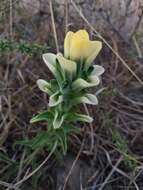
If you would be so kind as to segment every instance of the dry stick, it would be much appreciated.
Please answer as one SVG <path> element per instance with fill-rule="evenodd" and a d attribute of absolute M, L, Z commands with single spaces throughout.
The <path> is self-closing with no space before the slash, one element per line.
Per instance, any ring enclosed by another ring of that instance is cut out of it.
<path fill-rule="evenodd" d="M 5 13 L 8 9 L 9 11 L 9 7 L 4 7 L 6 8 L 0 9 L 1 14 Z M 16 1 L 13 0 L 11 5 L 13 6 L 15 4 L 20 0 L 14 0 Z"/>
<path fill-rule="evenodd" d="M 8 103 L 8 108 L 9 116 L 8 114 L 9 120 L 10 120 L 9 125 L 7 125 L 4 129 L 3 136 L 4 134 L 3 138 L 3 142 L 5 141 L 8 135 L 9 129 L 11 125 L 10 125 L 12 120 L 13 123 L 13 119 L 11 113 L 11 96 L 9 92 L 9 89 L 8 91 L 8 99 L 7 97 Z M 12 0 L 9 0 L 9 34 L 11 41 L 13 37 L 13 29 L 12 26 L 13 28 L 13 23 L 12 8 L 13 8 L 12 5 Z M 8 60 L 7 58 L 8 63 L 6 69 L 4 79 L 6 80 L 5 84 L 6 88 L 9 84 L 9 74 L 10 58 L 8 53 Z"/>
<path fill-rule="evenodd" d="M 127 179 L 131 180 L 131 177 L 124 172 L 118 168 L 115 168 L 116 172 L 117 172 L 122 175 L 126 177 Z M 139 188 L 136 182 L 134 181 L 131 182 L 134 184 L 134 185 L 136 189 L 137 190 L 139 190 Z"/>
<path fill-rule="evenodd" d="M 126 4 L 126 8 L 125 17 L 127 17 L 128 16 L 128 12 L 130 5 L 132 1 L 133 0 L 128 0 Z"/>
<path fill-rule="evenodd" d="M 18 182 L 20 179 L 22 172 L 24 161 L 24 160 L 26 153 L 26 149 L 24 149 L 23 153 L 20 160 L 19 171 L 18 172 L 16 181 Z M 16 190 L 18 187 L 17 185 L 17 187 Z"/>
<path fill-rule="evenodd" d="M 65 0 L 65 35 L 68 31 L 68 0 Z"/>
<path fill-rule="evenodd" d="M 0 147 L 4 144 L 8 136 L 9 131 L 11 126 L 13 126 L 11 124 L 15 121 L 16 117 L 15 117 L 9 121 L 4 128 L 0 136 Z"/>
<path fill-rule="evenodd" d="M 67 183 L 72 172 L 72 171 L 76 164 L 78 160 L 84 145 L 85 137 L 82 141 L 82 143 L 79 151 L 74 161 L 68 174 L 65 180 L 65 182 L 63 186 L 63 189 L 61 190 L 65 190 Z"/>
<path fill-rule="evenodd" d="M 127 96 L 126 97 L 123 93 L 116 89 L 119 95 L 127 101 L 134 105 L 139 106 L 143 106 L 143 102 L 141 102 L 133 100 Z"/>
<path fill-rule="evenodd" d="M 117 167 L 114 167 L 111 161 L 109 154 L 106 150 L 103 149 L 105 152 L 109 163 L 116 171 L 117 172 L 122 175 L 124 176 L 130 180 L 131 180 L 130 176 L 128 175 Z M 132 180 L 132 182 L 136 188 L 136 190 L 139 190 L 138 186 L 134 180 Z M 122 159 L 125 157 L 123 156 L 124 154 L 120 157 L 122 157 Z"/>
<path fill-rule="evenodd" d="M 12 0 L 9 0 L 10 9 L 9 16 L 9 21 L 10 31 L 9 29 L 10 33 L 10 37 L 12 41 L 13 35 L 13 17 L 12 13 L 13 15 L 12 11 L 13 7 L 12 6 Z"/>
<path fill-rule="evenodd" d="M 143 56 L 142 57 L 142 52 L 141 51 L 138 43 L 135 36 L 132 37 L 132 38 L 137 51 L 139 59 L 140 58 L 142 58 Z"/>
<path fill-rule="evenodd" d="M 135 27 L 134 28 L 133 33 L 132 31 L 131 38 L 132 38 L 138 29 L 141 23 L 143 16 L 143 7 L 141 7 L 141 12 L 142 10 L 141 14 L 142 15 L 140 15 Z"/>
<path fill-rule="evenodd" d="M 123 159 L 123 156 L 121 156 L 116 163 L 109 174 L 108 175 L 105 180 L 102 184 L 100 188 L 98 189 L 101 190 L 102 190 L 108 182 L 111 177 L 116 170 L 116 169 Z"/>
<path fill-rule="evenodd" d="M 7 139 L 10 128 L 11 127 L 13 126 L 11 124 L 15 121 L 16 117 L 13 117 L 11 114 L 11 108 L 12 110 L 11 105 L 11 97 L 9 94 L 7 100 L 6 98 L 8 107 L 8 112 L 7 113 L 3 119 L 3 121 L 1 123 L 0 128 L 3 124 L 4 126 L 4 128 L 1 134 L 0 139 L 0 145 L 1 147 L 6 140 Z M 7 123 L 6 122 L 6 121 L 8 117 L 10 121 Z"/>
<path fill-rule="evenodd" d="M 13 0 L 9 0 L 9 36 L 12 41 L 13 38 Z M 8 82 L 9 72 L 10 58 L 8 53 L 8 61 L 7 59 L 8 62 L 5 74 L 5 77 L 4 77 L 6 81 L 6 85 L 7 87 L 9 80 Z"/>
<path fill-rule="evenodd" d="M 102 37 L 102 35 L 98 32 L 96 30 L 89 22 L 85 17 L 82 12 L 78 7 L 73 0 L 71 0 L 71 2 L 76 11 L 78 12 L 81 17 L 87 24 L 96 35 L 104 42 L 107 46 L 118 58 L 121 62 L 130 72 L 139 82 L 142 86 L 143 84 L 143 82 L 136 74 L 128 65 L 124 60 L 112 47 L 105 39 L 106 38 Z"/>
<path fill-rule="evenodd" d="M 137 174 L 137 175 L 133 177 L 133 180 L 132 178 L 128 186 L 127 190 L 130 190 L 130 187 L 132 183 L 134 183 L 134 181 L 136 181 L 139 176 L 142 172 L 142 170 L 140 170 Z M 136 188 L 139 190 L 138 185 Z M 134 185 L 135 185 L 136 184 L 134 184 Z"/>
<path fill-rule="evenodd" d="M 97 190 L 98 187 L 102 185 L 102 183 L 98 183 L 100 184 L 89 186 L 84 188 L 83 190 L 95 190 L 95 187 Z M 112 179 L 110 180 L 105 184 L 107 184 L 112 183 L 118 180 L 116 179 Z"/>
<path fill-rule="evenodd" d="M 0 180 L 0 185 L 3 186 L 8 187 L 10 189 L 14 189 L 14 188 L 13 184 L 5 182 Z"/>
<path fill-rule="evenodd" d="M 57 52 L 59 52 L 59 48 L 58 43 L 56 29 L 55 22 L 53 10 L 52 2 L 53 1 L 49 0 L 49 4 L 50 8 L 51 18 L 53 30 L 54 36 L 56 47 Z"/>
<path fill-rule="evenodd" d="M 138 29 L 142 20 L 143 16 L 143 6 L 142 8 L 142 12 L 136 25 L 133 32 L 132 31 L 131 37 L 133 41 L 137 51 L 139 59 L 140 58 L 142 58 L 142 53 L 139 46 L 135 36 L 135 33 Z"/>
<path fill-rule="evenodd" d="M 17 185 L 18 187 L 20 185 L 31 177 L 37 172 L 40 171 L 38 170 L 42 168 L 40 167 L 44 167 L 43 166 L 48 160 L 54 152 L 57 146 L 57 141 L 56 141 L 54 146 L 53 147 L 52 151 L 51 151 L 44 161 L 33 171 L 22 179 L 16 183 L 14 185 L 15 189 Z"/>

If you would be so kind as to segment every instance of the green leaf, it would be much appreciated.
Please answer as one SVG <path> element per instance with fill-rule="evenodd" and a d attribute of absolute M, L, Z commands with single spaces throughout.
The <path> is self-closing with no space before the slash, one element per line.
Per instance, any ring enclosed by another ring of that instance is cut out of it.
<path fill-rule="evenodd" d="M 56 68 L 56 55 L 52 53 L 47 53 L 42 55 L 44 61 L 48 67 L 51 72 L 52 72 L 55 77 L 56 77 L 56 71 L 57 73 Z"/>
<path fill-rule="evenodd" d="M 64 58 L 62 54 L 58 53 L 57 55 L 57 59 L 61 67 L 61 68 L 63 71 L 65 75 L 66 76 L 71 79 L 75 76 L 77 70 L 77 66 L 76 62 L 69 60 L 65 58 Z"/>
<path fill-rule="evenodd" d="M 33 123 L 45 120 L 48 121 L 48 120 L 53 118 L 54 117 L 52 113 L 48 111 L 43 111 L 45 112 L 42 112 L 35 116 L 30 120 L 30 123 Z"/>
<path fill-rule="evenodd" d="M 55 79 L 51 79 L 50 82 L 50 87 L 53 93 L 54 93 L 59 90 L 59 86 L 57 80 Z"/>
<path fill-rule="evenodd" d="M 57 59 L 56 60 L 56 67 L 57 71 L 56 78 L 59 85 L 61 88 L 62 83 L 66 80 L 65 74 L 60 65 Z"/>
<path fill-rule="evenodd" d="M 59 86 L 61 84 L 64 79 L 62 74 L 58 66 L 57 61 L 57 56 L 55 54 L 51 53 L 45 53 L 47 54 L 43 54 L 43 56 L 42 56 L 44 61 L 48 67 L 49 69 L 55 77 L 57 79 Z"/>
<path fill-rule="evenodd" d="M 59 140 L 59 143 L 58 143 L 62 148 L 63 154 L 66 155 L 67 151 L 67 137 L 66 132 L 65 134 L 63 130 L 57 130 L 55 134 L 56 135 L 58 140 Z"/>
<path fill-rule="evenodd" d="M 49 107 L 53 107 L 58 105 L 59 104 L 63 101 L 63 97 L 58 90 L 57 92 L 56 92 L 52 95 L 50 96 L 49 101 Z"/>
<path fill-rule="evenodd" d="M 73 133 L 80 133 L 80 128 L 79 128 L 76 126 L 70 124 L 66 124 L 68 125 L 65 125 L 61 128 L 60 129 L 64 130 L 64 132 L 68 134 Z"/>
<path fill-rule="evenodd" d="M 87 115 L 75 113 L 71 113 L 66 116 L 66 120 L 71 121 L 80 121 L 90 123 L 93 121 L 92 117 L 91 117 Z"/>
<path fill-rule="evenodd" d="M 74 133 L 80 133 L 80 129 L 79 128 L 72 125 L 66 125 L 62 126 L 63 127 L 57 129 L 56 131 L 55 129 L 54 135 L 56 136 L 56 140 L 58 140 L 58 145 L 60 149 L 61 146 L 64 155 L 66 155 L 68 147 L 68 140 L 67 138 L 69 134 Z"/>
<path fill-rule="evenodd" d="M 18 144 L 22 145 L 27 146 L 33 149 L 44 148 L 42 147 L 46 146 L 48 140 L 49 134 L 46 132 L 42 131 L 38 133 L 33 139 L 29 140 L 25 139 L 27 140 L 16 141 L 15 145 Z"/>
<path fill-rule="evenodd" d="M 65 115 L 62 115 L 57 112 L 59 111 L 56 111 L 55 114 L 53 124 L 54 129 L 56 129 L 60 128 L 64 121 L 65 117 Z"/>
<path fill-rule="evenodd" d="M 89 80 L 85 80 L 81 78 L 79 78 L 72 83 L 72 89 L 77 91 L 81 91 L 83 89 L 91 87 L 96 86 L 98 85 L 100 81 L 98 77 L 96 76 L 91 76 L 87 79 Z"/>
<path fill-rule="evenodd" d="M 17 140 L 14 144 L 14 149 L 16 145 L 21 145 L 31 147 L 31 144 L 32 140 L 24 139 L 26 140 Z"/>
<path fill-rule="evenodd" d="M 32 138 L 31 147 L 32 149 L 36 149 L 45 147 L 47 143 L 49 135 L 47 132 L 41 131 L 43 132 L 38 133 L 36 137 L 35 136 L 33 140 Z"/>
<path fill-rule="evenodd" d="M 98 100 L 96 96 L 97 95 L 90 94 L 86 93 L 88 94 L 85 94 L 80 97 L 74 98 L 73 101 L 75 104 L 79 103 L 83 103 L 93 105 L 97 105 L 98 104 Z"/>
<path fill-rule="evenodd" d="M 38 79 L 37 82 L 37 84 L 40 90 L 49 94 L 50 96 L 52 94 L 51 85 L 50 83 L 42 79 Z"/>
<path fill-rule="evenodd" d="M 5 152 L 0 152 L 0 161 L 4 162 L 5 163 L 11 164 L 17 161 L 14 160 L 9 158 L 8 154 Z"/>

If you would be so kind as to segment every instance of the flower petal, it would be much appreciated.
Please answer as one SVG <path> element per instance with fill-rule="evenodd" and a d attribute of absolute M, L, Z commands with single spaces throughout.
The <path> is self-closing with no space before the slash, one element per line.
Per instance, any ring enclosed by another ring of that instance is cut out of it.
<path fill-rule="evenodd" d="M 78 36 L 77 38 L 73 38 L 71 42 L 70 53 L 70 59 L 74 61 L 79 61 L 77 60 L 83 59 L 84 55 L 85 57 L 85 52 L 84 54 L 87 45 L 85 45 L 89 42 L 87 40 L 79 38 Z"/>
<path fill-rule="evenodd" d="M 89 44 L 89 36 L 87 32 L 85 31 L 87 30 L 80 30 L 75 33 L 73 35 L 70 46 L 70 59 L 76 61 L 84 58 L 87 55 L 85 55 L 88 50 L 87 46 L 89 46 L 86 44 Z"/>
<path fill-rule="evenodd" d="M 102 48 L 102 42 L 98 41 L 89 41 L 91 42 L 90 47 L 90 52 L 88 56 L 87 57 L 85 67 L 86 71 L 88 69 L 90 65 L 94 60 Z"/>
<path fill-rule="evenodd" d="M 66 35 L 64 42 L 64 56 L 67 58 L 69 58 L 70 54 L 69 56 L 70 52 L 70 48 L 71 40 L 73 36 L 74 33 L 71 31 L 69 31 Z"/>
<path fill-rule="evenodd" d="M 78 30 L 78 31 L 74 33 L 73 38 L 74 39 L 75 38 L 76 39 L 77 38 L 89 40 L 89 35 L 87 31 L 85 30 Z"/>

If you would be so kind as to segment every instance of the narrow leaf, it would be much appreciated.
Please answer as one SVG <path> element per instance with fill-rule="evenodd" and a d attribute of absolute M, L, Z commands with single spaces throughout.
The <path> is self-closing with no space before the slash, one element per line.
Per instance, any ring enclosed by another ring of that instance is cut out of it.
<path fill-rule="evenodd" d="M 66 120 L 71 121 L 80 121 L 90 123 L 93 121 L 92 117 L 91 117 L 87 115 L 75 113 L 71 113 L 67 115 Z"/>
<path fill-rule="evenodd" d="M 52 72 L 55 77 L 56 75 L 56 71 L 57 73 L 56 68 L 56 55 L 52 53 L 47 53 L 42 55 L 44 61 L 48 67 L 51 72 Z"/>
<path fill-rule="evenodd" d="M 53 127 L 56 129 L 60 128 L 65 118 L 65 115 L 59 115 L 58 111 L 56 111 L 53 123 Z"/>
<path fill-rule="evenodd" d="M 96 96 L 91 94 L 86 94 L 82 96 L 74 99 L 74 102 L 77 103 L 84 103 L 93 105 L 97 105 L 98 104 L 98 100 Z"/>
<path fill-rule="evenodd" d="M 80 128 L 78 126 L 74 126 L 74 125 L 69 124 L 67 125 L 63 125 L 62 130 L 64 130 L 64 132 L 68 134 L 73 133 L 80 133 Z"/>
<path fill-rule="evenodd" d="M 37 84 L 40 90 L 49 94 L 50 96 L 52 94 L 51 87 L 50 83 L 42 79 L 38 79 L 37 82 Z"/>
<path fill-rule="evenodd" d="M 75 90 L 79 91 L 83 89 L 91 87 L 96 86 L 98 85 L 100 81 L 98 77 L 96 76 L 94 77 L 90 77 L 89 80 L 85 80 L 81 78 L 79 78 L 73 82 L 72 86 L 73 90 Z"/>
<path fill-rule="evenodd" d="M 30 120 L 30 123 L 33 123 L 45 120 L 48 121 L 48 120 L 53 118 L 53 114 L 52 113 L 48 111 L 43 111 L 45 112 L 42 112 L 35 116 Z"/>
<path fill-rule="evenodd" d="M 49 107 L 53 107 L 59 104 L 63 101 L 63 97 L 64 96 L 60 95 L 59 91 L 58 91 L 55 93 L 51 96 L 50 95 L 49 102 Z"/>
<path fill-rule="evenodd" d="M 57 54 L 57 60 L 59 61 L 60 65 L 63 70 L 66 75 L 67 73 L 67 77 L 71 78 L 71 79 L 75 76 L 77 68 L 77 64 L 73 61 L 69 60 L 65 58 L 60 54 Z"/>

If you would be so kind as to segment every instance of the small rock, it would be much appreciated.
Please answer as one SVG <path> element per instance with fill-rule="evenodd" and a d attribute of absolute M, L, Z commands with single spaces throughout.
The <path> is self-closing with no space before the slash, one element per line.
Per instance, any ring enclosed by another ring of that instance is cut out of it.
<path fill-rule="evenodd" d="M 80 189 L 80 185 L 85 185 L 87 181 L 90 176 L 91 172 L 92 172 L 90 167 L 83 161 L 82 160 L 78 160 L 76 163 L 76 164 L 73 169 L 66 186 L 66 189 L 64 190 L 78 190 Z M 70 170 L 74 161 L 75 161 L 75 156 L 74 158 L 71 154 L 64 159 L 64 162 L 62 166 L 57 168 L 56 170 L 57 180 L 57 188 L 55 189 L 60 190 L 58 189 L 62 190 L 64 184 L 67 176 L 68 176 Z"/>

